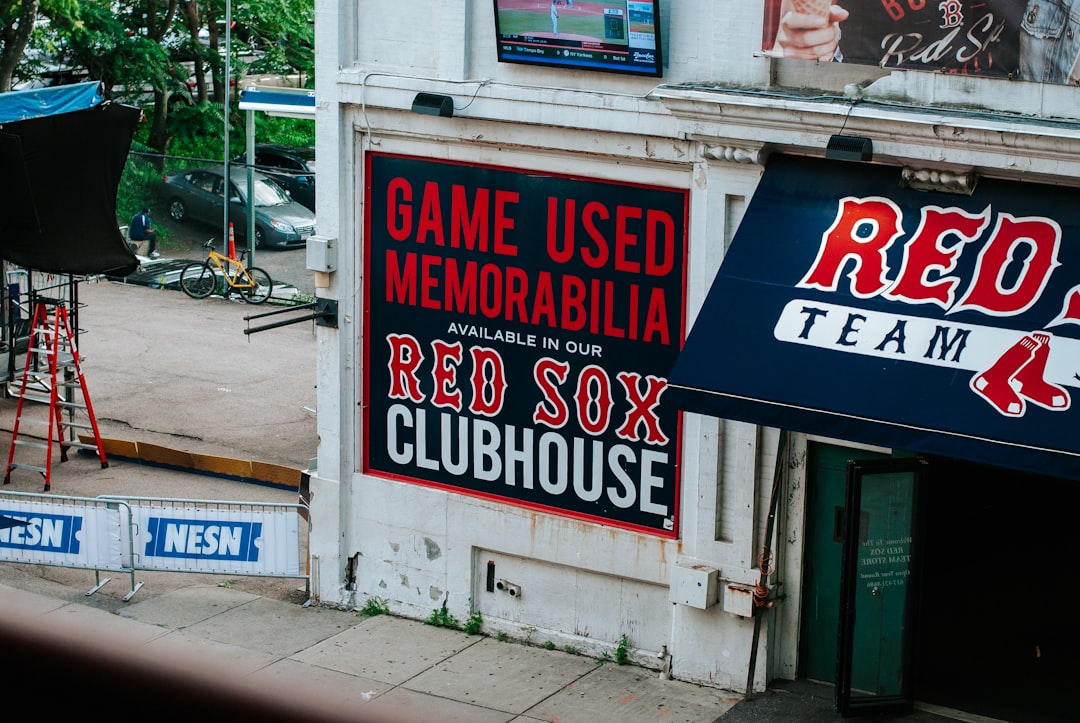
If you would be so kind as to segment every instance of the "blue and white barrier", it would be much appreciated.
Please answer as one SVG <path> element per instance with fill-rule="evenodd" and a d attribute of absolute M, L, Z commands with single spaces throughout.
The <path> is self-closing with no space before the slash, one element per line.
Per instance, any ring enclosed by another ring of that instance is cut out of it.
<path fill-rule="evenodd" d="M 307 577 L 300 565 L 300 543 L 301 504 L 261 503 L 104 496 L 98 499 L 121 501 L 131 509 L 134 535 L 132 549 L 135 555 L 134 569 L 282 577 Z"/>
<path fill-rule="evenodd" d="M 100 580 L 100 570 L 123 572 L 131 575 L 131 590 L 123 599 L 128 601 L 143 584 L 135 582 L 135 571 L 168 571 L 253 576 L 309 578 L 304 552 L 310 530 L 306 505 L 294 504 L 108 496 L 85 498 L 14 492 L 0 492 L 0 561 L 94 569 L 97 584 L 85 594 L 91 595 L 110 579 Z"/>

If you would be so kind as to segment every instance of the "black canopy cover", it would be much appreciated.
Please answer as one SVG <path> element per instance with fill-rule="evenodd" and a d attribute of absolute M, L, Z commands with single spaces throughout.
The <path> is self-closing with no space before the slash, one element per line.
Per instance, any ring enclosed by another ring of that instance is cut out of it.
<path fill-rule="evenodd" d="M 0 237 L 0 257 L 19 266 L 45 272 L 78 275 L 92 274 L 127 275 L 139 266 L 117 226 L 116 194 L 140 112 L 138 108 L 105 102 L 86 108 L 3 122 L 0 130 L 0 216 L 4 221 Z M 21 92 L 0 94 L 0 105 L 10 97 L 14 103 Z"/>

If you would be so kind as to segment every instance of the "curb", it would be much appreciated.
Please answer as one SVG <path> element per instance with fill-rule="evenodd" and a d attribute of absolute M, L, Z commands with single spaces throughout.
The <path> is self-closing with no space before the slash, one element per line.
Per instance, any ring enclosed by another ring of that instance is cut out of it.
<path fill-rule="evenodd" d="M 278 464 L 184 451 L 144 442 L 102 438 L 101 443 L 106 457 L 126 460 L 142 464 L 219 477 L 227 479 L 300 492 L 306 488 L 309 475 L 306 471 Z M 94 438 L 79 435 L 81 442 L 94 445 Z M 83 453 L 96 454 L 91 450 L 79 450 Z"/>

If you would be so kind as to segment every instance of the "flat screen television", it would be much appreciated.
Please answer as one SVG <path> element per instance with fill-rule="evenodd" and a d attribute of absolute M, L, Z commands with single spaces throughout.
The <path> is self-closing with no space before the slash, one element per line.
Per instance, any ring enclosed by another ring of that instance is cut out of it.
<path fill-rule="evenodd" d="M 506 0 L 494 0 L 494 7 L 499 61 L 505 62 L 631 74 L 650 77 L 661 77 L 663 72 L 659 0 Z"/>

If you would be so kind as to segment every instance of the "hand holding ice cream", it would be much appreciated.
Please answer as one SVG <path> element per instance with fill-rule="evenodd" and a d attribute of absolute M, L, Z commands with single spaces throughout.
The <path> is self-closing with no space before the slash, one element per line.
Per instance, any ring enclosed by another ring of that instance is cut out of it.
<path fill-rule="evenodd" d="M 840 32 L 839 23 L 848 18 L 848 11 L 837 5 L 833 5 L 830 0 L 783 0 L 773 53 L 784 57 L 804 59 L 832 60 L 839 44 Z"/>

